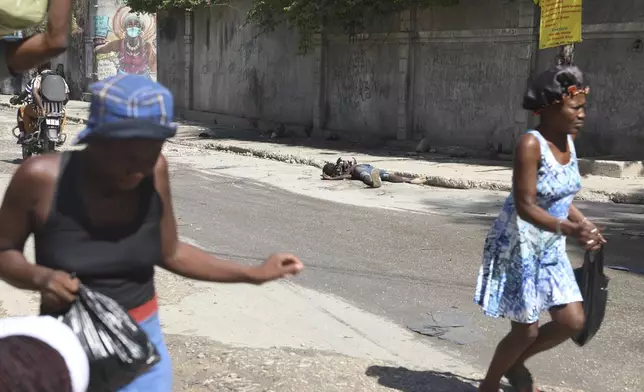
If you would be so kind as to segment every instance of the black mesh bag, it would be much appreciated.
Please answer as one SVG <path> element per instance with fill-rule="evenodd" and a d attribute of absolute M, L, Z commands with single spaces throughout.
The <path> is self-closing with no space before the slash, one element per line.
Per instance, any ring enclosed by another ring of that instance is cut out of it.
<path fill-rule="evenodd" d="M 583 346 L 587 344 L 599 330 L 604 318 L 607 304 L 609 279 L 604 273 L 604 246 L 597 252 L 586 251 L 583 266 L 574 270 L 576 279 L 582 294 L 583 300 L 583 308 L 586 318 L 584 328 L 581 333 L 571 339 L 579 346 Z"/>
<path fill-rule="evenodd" d="M 146 334 L 121 306 L 111 299 L 99 293 L 94 292 L 81 285 L 77 299 L 66 314 L 62 316 L 62 321 L 71 328 L 79 340 L 88 357 L 90 365 L 90 384 L 87 392 L 115 391 L 127 385 L 160 361 L 160 357 L 155 347 L 149 340 Z"/>

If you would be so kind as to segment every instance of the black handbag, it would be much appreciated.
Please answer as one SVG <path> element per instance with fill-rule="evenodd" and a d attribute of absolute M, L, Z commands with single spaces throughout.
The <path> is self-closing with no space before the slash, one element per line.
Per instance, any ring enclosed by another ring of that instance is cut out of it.
<path fill-rule="evenodd" d="M 598 331 L 604 319 L 608 295 L 608 287 L 609 279 L 604 273 L 604 248 L 603 246 L 597 251 L 587 251 L 584 258 L 583 266 L 574 270 L 575 276 L 583 298 L 583 309 L 586 318 L 584 328 L 578 335 L 571 339 L 580 347 L 586 345 Z"/>

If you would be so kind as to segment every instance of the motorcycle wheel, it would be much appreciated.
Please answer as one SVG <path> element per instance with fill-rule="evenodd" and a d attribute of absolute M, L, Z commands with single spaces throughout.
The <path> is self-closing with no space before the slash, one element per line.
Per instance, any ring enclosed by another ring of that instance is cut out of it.
<path fill-rule="evenodd" d="M 44 140 L 43 143 L 42 153 L 45 154 L 53 152 L 55 152 L 55 142 L 47 140 Z"/>
<path fill-rule="evenodd" d="M 23 160 L 25 160 L 32 156 L 33 154 L 29 146 L 24 144 L 22 146 L 22 156 Z"/>

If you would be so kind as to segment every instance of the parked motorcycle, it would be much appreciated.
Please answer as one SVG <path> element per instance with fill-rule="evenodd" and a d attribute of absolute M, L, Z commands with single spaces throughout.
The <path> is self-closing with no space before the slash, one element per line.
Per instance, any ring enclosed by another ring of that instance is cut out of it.
<path fill-rule="evenodd" d="M 66 84 L 63 78 L 56 74 L 48 74 L 43 75 L 40 87 L 40 94 L 44 110 L 36 120 L 34 127 L 34 131 L 29 138 L 22 143 L 22 156 L 24 160 L 35 154 L 43 154 L 54 152 L 56 148 L 64 144 L 67 138 L 66 134 L 62 132 L 63 123 L 65 111 L 65 104 L 67 103 Z M 20 121 L 20 111 L 18 111 L 17 116 L 18 125 L 13 129 L 13 133 L 16 138 L 20 137 L 21 126 Z M 11 104 L 16 105 L 23 103 L 19 96 L 15 96 L 10 99 Z"/>

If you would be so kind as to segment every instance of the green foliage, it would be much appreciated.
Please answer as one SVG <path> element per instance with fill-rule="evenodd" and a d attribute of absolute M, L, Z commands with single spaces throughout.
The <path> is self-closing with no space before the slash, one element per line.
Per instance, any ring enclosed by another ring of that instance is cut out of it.
<path fill-rule="evenodd" d="M 262 33 L 272 31 L 278 26 L 284 24 L 298 32 L 300 40 L 299 45 L 301 50 L 306 53 L 311 47 L 314 36 L 321 30 L 322 26 L 340 29 L 350 36 L 362 32 L 366 26 L 398 12 L 414 8 L 422 9 L 434 6 L 446 6 L 458 4 L 458 0 L 253 0 L 253 4 L 247 16 L 248 22 L 257 25 Z M 199 6 L 210 5 L 223 5 L 228 4 L 233 0 L 126 0 L 126 4 L 135 11 L 140 12 L 154 13 L 161 10 L 176 9 L 193 9 Z"/>
<path fill-rule="evenodd" d="M 221 4 L 227 1 L 215 0 L 210 1 L 206 0 L 126 0 L 125 4 L 135 11 L 145 13 L 156 13 L 161 10 L 180 9 L 185 9 L 189 10 L 200 6 Z"/>
<path fill-rule="evenodd" d="M 421 9 L 433 6 L 446 6 L 458 4 L 458 0 L 256 0 L 248 15 L 248 21 L 258 26 L 262 32 L 272 31 L 279 25 L 283 23 L 298 31 L 300 39 L 300 50 L 307 51 L 311 48 L 313 36 L 320 31 L 322 27 L 340 27 L 342 31 L 350 36 L 363 32 L 366 26 L 377 23 L 387 17 L 398 12 L 415 8 Z"/>

